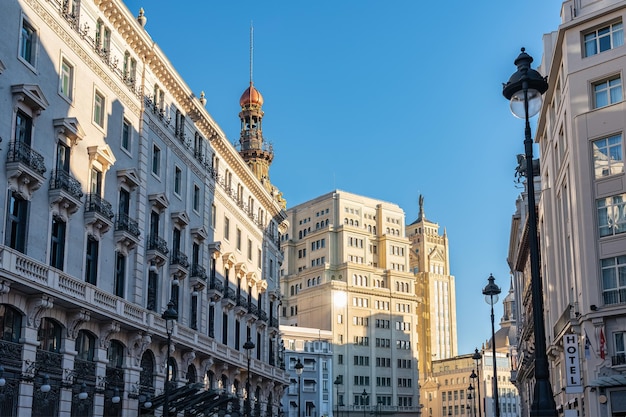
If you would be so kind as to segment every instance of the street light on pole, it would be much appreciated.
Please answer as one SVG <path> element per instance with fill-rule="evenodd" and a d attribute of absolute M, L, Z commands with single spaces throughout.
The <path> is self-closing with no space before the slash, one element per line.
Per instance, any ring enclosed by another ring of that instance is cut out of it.
<path fill-rule="evenodd" d="M 363 410 L 363 416 L 366 417 L 366 411 L 365 406 L 366 400 L 368 396 L 369 395 L 365 389 L 364 389 L 362 393 L 361 392 Z"/>
<path fill-rule="evenodd" d="M 477 373 L 473 370 L 472 371 L 470 375 L 470 379 L 472 380 L 474 386 L 477 386 L 477 384 L 479 389 L 479 387 L 480 381 L 477 379 L 478 377 Z M 476 406 L 475 408 L 476 400 L 476 395 L 474 395 L 473 398 L 474 398 L 473 405 L 473 413 L 474 417 L 476 417 Z M 474 388 L 471 383 L 470 386 L 473 390 Z"/>
<path fill-rule="evenodd" d="M 500 417 L 499 397 L 498 388 L 496 353 L 495 331 L 494 316 L 494 305 L 498 300 L 498 296 L 501 292 L 501 289 L 495 284 L 493 275 L 490 275 L 488 279 L 488 285 L 483 289 L 483 293 L 485 296 L 485 300 L 491 307 L 491 317 L 492 339 L 493 369 L 493 392 L 495 417 Z"/>
<path fill-rule="evenodd" d="M 250 377 L 251 354 L 251 350 L 255 348 L 255 344 L 251 340 L 248 336 L 248 340 L 244 343 L 243 347 L 246 351 L 247 357 L 247 371 L 246 388 L 245 417 L 250 417 L 251 415 L 250 388 L 251 390 Z"/>
<path fill-rule="evenodd" d="M 298 358 L 297 362 L 294 367 L 297 375 L 298 375 L 298 417 L 301 417 L 300 411 L 301 409 L 301 376 L 303 372 L 304 367 L 300 360 Z"/>
<path fill-rule="evenodd" d="M 477 383 L 476 381 L 477 388 L 477 392 L 478 396 L 477 400 L 478 404 L 478 417 L 482 417 L 482 407 L 480 389 L 481 383 L 480 377 L 479 362 L 482 358 L 482 355 L 476 347 L 475 352 L 472 356 L 476 363 L 476 373 Z"/>
<path fill-rule="evenodd" d="M 470 404 L 471 404 L 474 397 L 471 393 L 475 390 L 471 382 L 468 388 L 468 392 L 467 399 L 470 400 Z M 470 410 L 472 409 L 471 405 L 468 404 L 467 406 Z M 470 411 L 470 415 L 475 415 L 475 410 L 474 413 L 471 413 Z"/>
<path fill-rule="evenodd" d="M 337 375 L 336 380 L 335 378 L 334 384 L 336 388 L 336 411 L 337 417 L 339 416 L 339 385 L 343 384 L 342 383 L 342 379 L 340 375 Z"/>
<path fill-rule="evenodd" d="M 525 120 L 525 138 L 524 142 L 525 150 L 527 194 L 528 202 L 528 234 L 531 274 L 532 316 L 535 342 L 534 391 L 530 413 L 530 417 L 557 417 L 557 411 L 549 376 L 549 369 L 547 355 L 545 330 L 542 279 L 540 272 L 540 264 L 537 227 L 537 217 L 535 201 L 532 139 L 529 118 L 534 116 L 540 111 L 542 103 L 542 95 L 547 91 L 549 86 L 545 77 L 530 67 L 534 59 L 524 51 L 523 47 L 520 54 L 514 62 L 518 69 L 503 86 L 503 96 L 510 101 L 510 107 L 514 116 Z"/>
<path fill-rule="evenodd" d="M 174 324 L 174 323 L 178 318 L 178 314 L 174 307 L 174 303 L 171 299 L 167 305 L 167 310 L 162 313 L 162 319 L 166 321 L 167 344 L 166 371 L 164 393 L 163 416 L 169 417 L 169 400 L 170 378 L 171 378 L 170 371 L 171 340 Z"/>

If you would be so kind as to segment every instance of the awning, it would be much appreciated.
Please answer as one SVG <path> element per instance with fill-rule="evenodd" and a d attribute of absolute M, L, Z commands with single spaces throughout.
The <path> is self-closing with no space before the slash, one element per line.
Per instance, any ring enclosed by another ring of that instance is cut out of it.
<path fill-rule="evenodd" d="M 182 386 L 171 390 L 168 394 L 169 409 L 175 413 L 185 412 L 193 416 L 201 414 L 209 414 L 215 412 L 221 408 L 227 407 L 228 403 L 238 398 L 228 393 L 227 394 L 220 390 L 204 390 L 204 386 L 201 382 Z M 153 410 L 164 404 L 164 393 L 152 399 L 152 405 L 149 409 Z"/>
<path fill-rule="evenodd" d="M 591 381 L 589 386 L 596 387 L 609 387 L 622 386 L 626 386 L 626 375 L 616 374 L 617 375 L 602 376 L 598 378 Z"/>

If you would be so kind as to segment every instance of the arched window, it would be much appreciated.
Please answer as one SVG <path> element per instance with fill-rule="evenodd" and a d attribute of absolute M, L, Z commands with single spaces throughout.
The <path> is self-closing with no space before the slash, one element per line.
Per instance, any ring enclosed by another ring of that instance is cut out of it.
<path fill-rule="evenodd" d="M 61 348 L 62 332 L 61 326 L 53 320 L 49 318 L 42 318 L 38 332 L 37 339 L 40 343 L 40 349 L 51 352 L 59 353 Z"/>
<path fill-rule="evenodd" d="M 91 334 L 84 330 L 80 330 L 76 339 L 75 346 L 77 353 L 76 359 L 88 361 L 93 361 L 95 344 L 95 337 Z"/>
<path fill-rule="evenodd" d="M 16 343 L 19 343 L 21 336 L 22 316 L 19 311 L 8 305 L 2 304 L 0 307 L 0 329 L 2 329 L 2 334 L 0 334 L 0 340 Z"/>
<path fill-rule="evenodd" d="M 124 346 L 120 341 L 116 340 L 112 340 L 107 351 L 108 366 L 116 368 L 122 368 L 124 364 Z"/>
<path fill-rule="evenodd" d="M 186 376 L 187 384 L 192 384 L 196 382 L 197 378 L 197 374 L 195 366 L 191 363 L 188 367 Z"/>

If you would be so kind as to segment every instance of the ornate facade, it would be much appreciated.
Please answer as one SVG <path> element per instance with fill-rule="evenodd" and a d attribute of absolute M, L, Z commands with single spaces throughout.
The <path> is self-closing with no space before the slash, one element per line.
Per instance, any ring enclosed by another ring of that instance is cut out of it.
<path fill-rule="evenodd" d="M 187 86 L 145 30 L 146 15 L 133 16 L 120 0 L 20 0 L 3 5 L 0 50 L 0 176 L 7 189 L 0 195 L 2 243 L 0 247 L 0 363 L 5 383 L 0 389 L 0 414 L 14 416 L 134 416 L 153 413 L 167 401 L 170 409 L 199 416 L 225 398 L 236 408 L 244 398 L 252 400 L 258 416 L 278 415 L 283 390 L 289 381 L 281 354 L 278 320 L 280 296 L 278 269 L 283 260 L 279 247 L 281 234 L 287 230 L 285 202 L 268 180 L 269 158 L 260 177 L 250 170 L 247 146 L 240 155 L 204 108 L 204 94 L 196 95 Z M 172 330 L 170 347 L 162 314 L 170 301 L 179 316 Z M 166 379 L 170 380 L 167 399 L 163 397 Z M 245 391 L 243 380 L 251 380 L 250 392 Z M 254 347 L 244 351 L 244 342 L 251 341 Z M 251 110 L 242 104 L 242 113 Z"/>

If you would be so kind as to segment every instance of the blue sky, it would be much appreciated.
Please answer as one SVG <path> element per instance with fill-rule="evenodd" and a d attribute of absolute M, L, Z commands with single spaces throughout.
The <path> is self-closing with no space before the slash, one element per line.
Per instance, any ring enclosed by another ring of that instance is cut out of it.
<path fill-rule="evenodd" d="M 542 35 L 559 28 L 561 1 L 531 0 L 520 3 L 499 0 L 432 2 L 412 0 L 372 0 L 264 1 L 180 2 L 180 8 L 165 0 L 125 0 L 135 16 L 141 6 L 145 9 L 146 29 L 196 95 L 206 92 L 207 109 L 232 142 L 239 138 L 239 99 L 249 82 L 249 27 L 254 24 L 254 83 L 265 98 L 264 136 L 274 145 L 275 158 L 270 171 L 271 181 L 283 192 L 289 207 L 316 197 L 336 188 L 397 204 L 405 210 L 408 222 L 418 217 L 418 195 L 424 194 L 426 217 L 448 230 L 452 273 L 456 278 L 458 341 L 459 353 L 469 353 L 490 337 L 489 307 L 481 294 L 491 272 L 506 295 L 510 280 L 506 261 L 511 217 L 515 209 L 515 200 L 521 191 L 513 179 L 517 153 L 523 153 L 523 122 L 513 117 L 502 94 L 502 85 L 516 69 L 513 63 L 523 45 L 535 59 L 534 68 L 542 61 Z M 497 304 L 496 321 L 501 318 L 501 303 Z"/>

